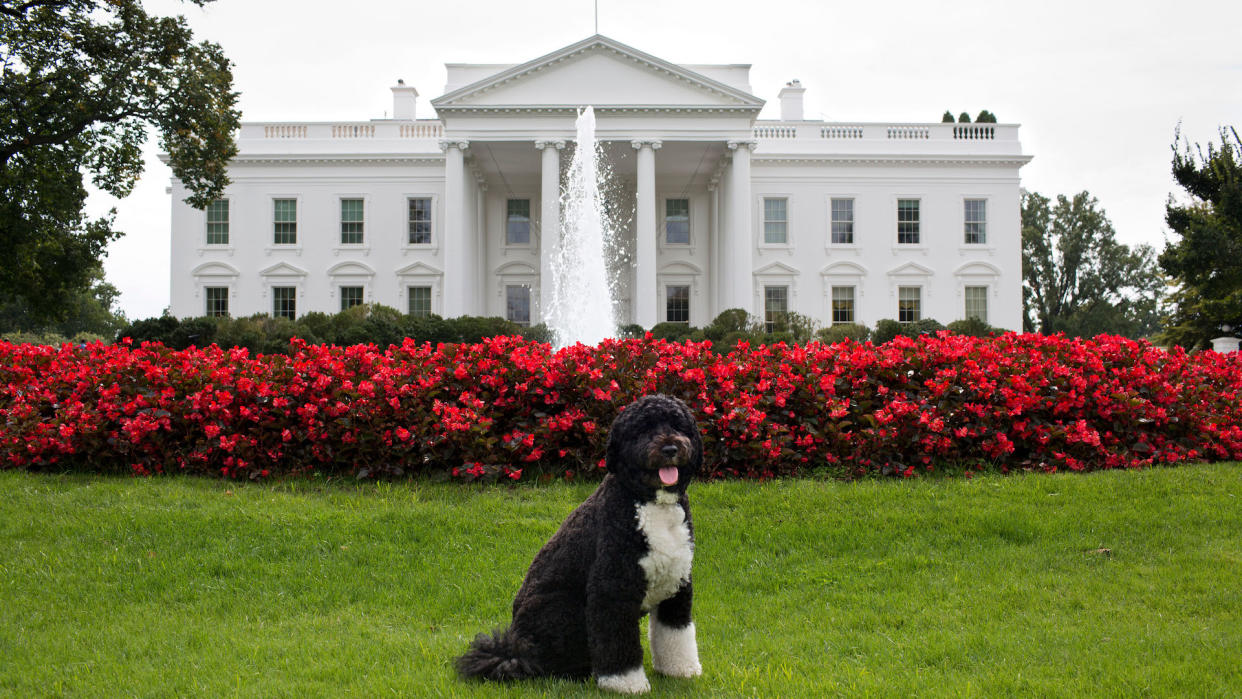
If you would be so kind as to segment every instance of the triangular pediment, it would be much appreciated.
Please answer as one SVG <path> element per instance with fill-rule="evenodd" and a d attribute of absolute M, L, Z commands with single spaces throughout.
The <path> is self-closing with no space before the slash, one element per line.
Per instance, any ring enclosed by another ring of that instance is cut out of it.
<path fill-rule="evenodd" d="M 904 264 L 892 269 L 887 272 L 887 276 L 922 277 L 933 276 L 934 270 L 914 262 L 908 262 Z"/>
<path fill-rule="evenodd" d="M 308 275 L 307 271 L 284 262 L 280 262 L 260 271 L 260 275 L 264 277 L 304 277 Z"/>
<path fill-rule="evenodd" d="M 404 277 L 425 276 L 439 276 L 444 273 L 440 270 L 428 265 L 420 261 L 415 262 L 396 271 L 396 275 Z"/>
<path fill-rule="evenodd" d="M 598 109 L 629 107 L 681 109 L 725 109 L 757 112 L 765 102 L 751 94 L 688 69 L 644 53 L 608 38 L 597 35 L 542 57 L 513 67 L 447 93 L 431 102 L 438 111 L 567 107 L 576 109 L 590 104 Z"/>
<path fill-rule="evenodd" d="M 796 275 L 800 274 L 799 270 L 778 261 L 779 262 L 773 262 L 753 272 L 756 276 L 761 275 Z"/>

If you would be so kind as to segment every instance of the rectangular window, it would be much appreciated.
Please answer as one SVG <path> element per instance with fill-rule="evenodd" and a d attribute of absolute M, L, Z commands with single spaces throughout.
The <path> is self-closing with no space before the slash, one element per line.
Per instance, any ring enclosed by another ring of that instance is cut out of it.
<path fill-rule="evenodd" d="M 297 243 L 297 199 L 273 199 L 274 209 L 274 236 L 273 243 L 279 245 L 293 245 Z"/>
<path fill-rule="evenodd" d="M 296 287 L 272 287 L 273 303 L 273 316 L 294 319 L 296 318 Z"/>
<path fill-rule="evenodd" d="M 205 315 L 211 317 L 225 317 L 229 315 L 228 300 L 228 287 L 207 287 L 204 289 L 205 295 Z"/>
<path fill-rule="evenodd" d="M 965 199 L 964 204 L 964 244 L 986 244 L 986 199 Z"/>
<path fill-rule="evenodd" d="M 831 244 L 854 244 L 854 200 L 850 198 L 832 198 L 831 203 Z"/>
<path fill-rule="evenodd" d="M 227 245 L 229 241 L 229 199 L 220 199 L 209 204 L 206 211 L 206 245 Z"/>
<path fill-rule="evenodd" d="M 506 245 L 526 245 L 530 243 L 531 224 L 530 213 L 530 199 L 508 199 L 507 204 L 506 233 Z"/>
<path fill-rule="evenodd" d="M 690 287 L 686 285 L 668 285 L 666 289 L 666 322 L 690 324 Z"/>
<path fill-rule="evenodd" d="M 832 286 L 832 324 L 855 323 L 855 288 L 851 286 Z"/>
<path fill-rule="evenodd" d="M 342 286 L 340 289 L 340 310 L 344 311 L 356 306 L 363 304 L 363 297 L 364 289 L 360 286 Z"/>
<path fill-rule="evenodd" d="M 965 289 L 965 316 L 967 319 L 974 318 L 984 322 L 988 322 L 987 305 L 987 286 L 967 286 Z"/>
<path fill-rule="evenodd" d="M 787 198 L 763 198 L 763 207 L 764 244 L 788 244 Z"/>
<path fill-rule="evenodd" d="M 686 245 L 690 243 L 689 199 L 667 199 L 665 216 L 666 244 L 673 245 Z"/>
<path fill-rule="evenodd" d="M 899 293 L 898 320 L 901 323 L 912 323 L 921 320 L 921 287 L 909 287 L 903 286 L 898 289 Z"/>
<path fill-rule="evenodd" d="M 341 199 L 341 220 L 340 224 L 341 230 L 341 245 L 363 244 L 364 239 L 364 208 L 362 199 Z"/>
<path fill-rule="evenodd" d="M 412 245 L 429 245 L 432 240 L 432 225 L 431 198 L 408 198 L 408 243 Z"/>
<path fill-rule="evenodd" d="M 530 310 L 530 287 L 523 285 L 506 285 L 506 319 L 523 326 L 529 326 L 531 317 Z"/>
<path fill-rule="evenodd" d="M 920 244 L 920 199 L 899 199 L 897 203 L 898 222 L 897 227 L 897 244 Z"/>
<path fill-rule="evenodd" d="M 764 286 L 764 312 L 765 328 L 767 332 L 773 332 L 777 324 L 788 312 L 788 286 Z"/>
<path fill-rule="evenodd" d="M 408 302 L 408 311 L 409 315 L 419 317 L 426 317 L 431 315 L 432 311 L 432 291 L 430 286 L 412 286 L 407 288 Z"/>

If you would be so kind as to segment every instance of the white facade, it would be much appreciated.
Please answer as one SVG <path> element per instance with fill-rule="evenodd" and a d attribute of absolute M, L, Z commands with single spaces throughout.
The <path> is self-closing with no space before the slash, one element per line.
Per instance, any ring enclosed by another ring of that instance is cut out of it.
<path fill-rule="evenodd" d="M 559 190 L 579 108 L 594 105 L 598 129 L 624 206 L 632 206 L 618 320 L 648 327 L 671 318 L 702 326 L 724 309 L 741 307 L 760 317 L 783 307 L 829 324 L 846 319 L 871 326 L 881 318 L 930 317 L 945 323 L 974 314 L 1004 328 L 1021 328 L 1019 168 L 1031 159 L 1022 152 L 1016 124 L 837 123 L 802 119 L 802 87 L 794 80 L 780 92 L 782 120 L 757 120 L 763 101 L 751 94 L 748 65 L 675 65 L 598 35 L 533 61 L 514 65 L 448 64 L 446 94 L 431 101 L 438 119 L 416 119 L 416 90 L 402 84 L 393 88 L 394 118 L 350 123 L 243 123 L 224 201 L 205 212 L 188 207 L 182 183 L 173 181 L 171 310 L 174 315 L 334 312 L 357 300 L 441 315 L 521 315 L 523 294 L 529 298 L 529 322 L 540 322 L 559 217 Z"/>

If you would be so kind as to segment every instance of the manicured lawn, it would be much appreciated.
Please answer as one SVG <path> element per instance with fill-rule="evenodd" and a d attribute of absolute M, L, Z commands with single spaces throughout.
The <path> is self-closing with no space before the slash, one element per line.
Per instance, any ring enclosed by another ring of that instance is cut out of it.
<path fill-rule="evenodd" d="M 811 481 L 697 484 L 692 491 L 697 529 L 696 612 L 704 677 L 691 681 L 652 679 L 657 694 L 681 696 L 1225 696 L 1242 689 L 1242 469 L 1237 463 L 1138 472 L 843 483 Z M 598 694 L 592 685 L 551 682 L 496 687 L 461 683 L 450 665 L 474 634 L 506 622 L 511 599 L 533 554 L 592 485 L 478 488 L 420 483 L 345 485 L 308 481 L 251 485 L 192 479 L 134 479 L 3 472 L 0 486 L 0 694 L 15 696 L 566 696 Z"/>

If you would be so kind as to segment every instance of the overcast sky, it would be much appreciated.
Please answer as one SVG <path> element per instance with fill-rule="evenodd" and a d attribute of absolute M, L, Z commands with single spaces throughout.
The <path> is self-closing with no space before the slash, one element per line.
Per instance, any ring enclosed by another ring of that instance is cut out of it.
<path fill-rule="evenodd" d="M 806 117 L 840 121 L 938 122 L 944 111 L 977 113 L 988 108 L 1004 123 L 1019 123 L 1023 151 L 1036 157 L 1020 171 L 1024 188 L 1050 196 L 1087 190 L 1099 199 L 1123 243 L 1164 247 L 1164 200 L 1177 189 L 1170 176 L 1170 145 L 1179 121 L 1184 136 L 1205 146 L 1223 124 L 1242 127 L 1242 2 L 1235 0 L 1130 1 L 952 2 L 888 0 L 884 2 L 683 0 L 599 0 L 598 32 L 674 63 L 750 63 L 752 92 L 768 102 L 760 118 L 779 118 L 778 90 L 788 80 L 799 78 L 806 89 Z M 380 119 L 392 110 L 390 87 L 399 78 L 419 89 L 419 118 L 435 118 L 428 101 L 444 92 L 446 62 L 522 63 L 595 34 L 594 0 L 488 0 L 428 2 L 409 0 L 218 0 L 203 9 L 173 0 L 147 0 L 149 13 L 185 15 L 198 38 L 219 42 L 232 61 L 244 121 Z M 109 247 L 106 277 L 122 291 L 121 307 L 131 319 L 159 315 L 169 302 L 169 169 L 157 160 L 155 136 L 148 145 L 146 173 L 131 196 L 118 202 L 99 194 L 89 204 L 94 214 L 118 207 L 117 226 L 127 234 Z"/>

